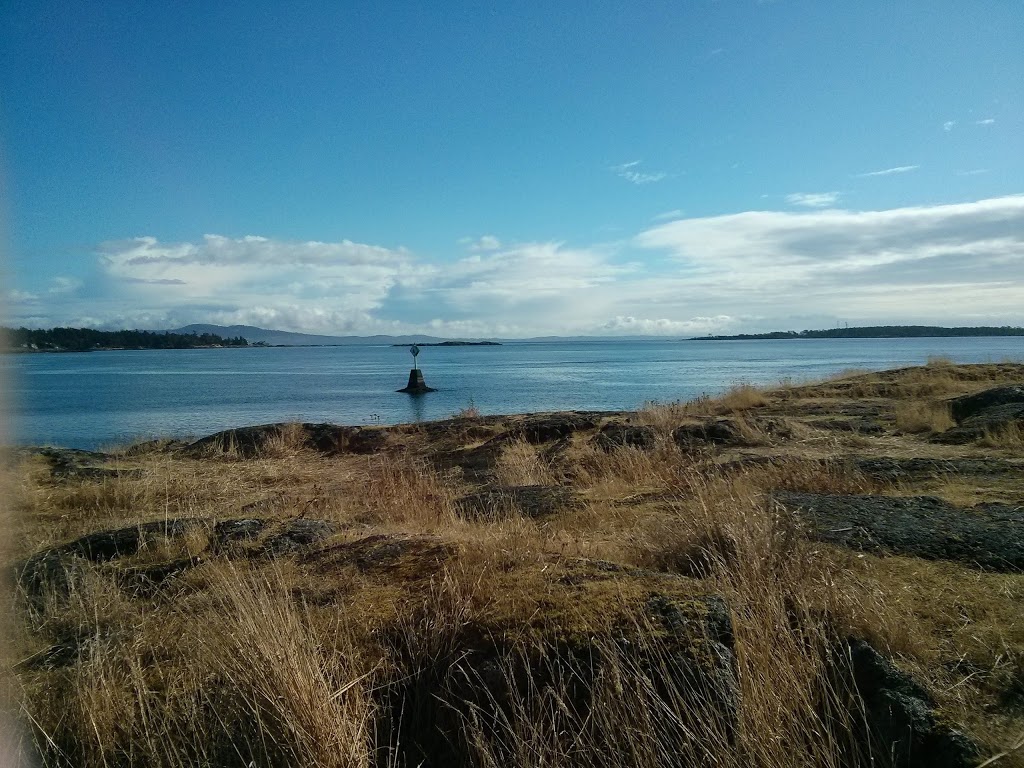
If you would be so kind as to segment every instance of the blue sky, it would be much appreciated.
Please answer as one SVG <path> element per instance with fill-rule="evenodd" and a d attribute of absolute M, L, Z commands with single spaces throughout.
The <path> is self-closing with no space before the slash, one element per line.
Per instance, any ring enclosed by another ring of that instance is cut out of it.
<path fill-rule="evenodd" d="M 353 334 L 422 331 L 454 336 L 653 333 L 665 335 L 889 323 L 1024 324 L 1024 7 L 1019 1 L 826 3 L 819 0 L 693 0 L 686 2 L 365 3 L 361 2 L 107 2 L 99 3 L 12 2 L 5 7 L 0 48 L 0 103 L 8 244 L 4 292 L 7 323 L 167 328 L 191 322 L 246 323 L 301 331 Z"/>

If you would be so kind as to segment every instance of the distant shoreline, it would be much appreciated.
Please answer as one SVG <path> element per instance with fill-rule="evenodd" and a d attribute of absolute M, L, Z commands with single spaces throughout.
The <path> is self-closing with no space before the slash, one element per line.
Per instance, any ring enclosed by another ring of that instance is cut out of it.
<path fill-rule="evenodd" d="M 989 337 L 1024 337 L 1024 328 L 1008 326 L 996 327 L 987 326 L 975 327 L 898 326 L 875 326 L 871 327 L 837 328 L 832 329 L 793 331 L 781 331 L 753 334 L 719 335 L 698 337 L 690 337 L 688 341 L 775 340 L 808 339 L 875 339 L 920 338 Z"/>

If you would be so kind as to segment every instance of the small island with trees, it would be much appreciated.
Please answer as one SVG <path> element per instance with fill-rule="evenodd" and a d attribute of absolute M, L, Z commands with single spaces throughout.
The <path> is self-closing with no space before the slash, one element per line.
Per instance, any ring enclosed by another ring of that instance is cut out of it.
<path fill-rule="evenodd" d="M 1024 328 L 1010 326 L 946 327 L 910 325 L 912 326 L 888 326 L 848 327 L 818 330 L 788 331 L 776 331 L 767 333 L 705 336 L 691 338 L 690 340 L 714 341 L 725 340 L 752 340 L 866 338 L 884 339 L 893 338 L 962 337 L 987 337 L 1024 336 Z"/>
<path fill-rule="evenodd" d="M 85 328 L 58 327 L 50 329 L 0 328 L 3 340 L 2 352 L 74 352 L 112 350 L 179 349 L 232 347 L 249 347 L 248 341 L 242 337 L 225 338 L 212 333 L 184 334 L 156 331 L 134 330 L 103 331 Z"/>
<path fill-rule="evenodd" d="M 488 341 L 466 341 L 451 340 L 440 342 L 425 342 L 413 344 L 407 343 L 401 343 L 391 344 L 395 347 L 410 347 L 414 346 L 425 347 L 441 347 L 464 346 L 500 346 L 500 342 Z"/>

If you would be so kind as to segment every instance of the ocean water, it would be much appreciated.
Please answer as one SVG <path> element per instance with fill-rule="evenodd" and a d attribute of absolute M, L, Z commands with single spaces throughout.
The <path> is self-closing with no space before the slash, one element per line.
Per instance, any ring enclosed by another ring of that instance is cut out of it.
<path fill-rule="evenodd" d="M 722 391 L 737 383 L 765 384 L 818 379 L 849 368 L 880 369 L 921 364 L 931 355 L 945 355 L 959 362 L 993 362 L 1024 359 L 1024 337 L 1001 338 L 797 340 L 759 341 L 614 341 L 563 343 L 509 343 L 499 346 L 423 347 L 418 360 L 427 384 L 439 391 L 416 397 L 395 392 L 406 384 L 411 361 L 407 347 L 369 346 L 122 351 L 79 353 L 1 355 L 10 443 L 98 449 L 158 437 L 197 437 L 231 427 L 291 420 L 348 424 L 402 423 L 445 418 L 472 404 L 485 414 L 585 409 L 604 410 L 636 409 L 648 401 L 669 402 Z"/>

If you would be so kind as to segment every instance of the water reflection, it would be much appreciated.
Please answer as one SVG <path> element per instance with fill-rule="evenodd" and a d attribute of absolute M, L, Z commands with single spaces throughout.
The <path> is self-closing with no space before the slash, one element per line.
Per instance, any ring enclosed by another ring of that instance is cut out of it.
<path fill-rule="evenodd" d="M 419 423 L 425 420 L 426 394 L 411 394 L 407 396 L 410 402 L 410 409 L 413 417 L 409 420 L 414 423 Z"/>

